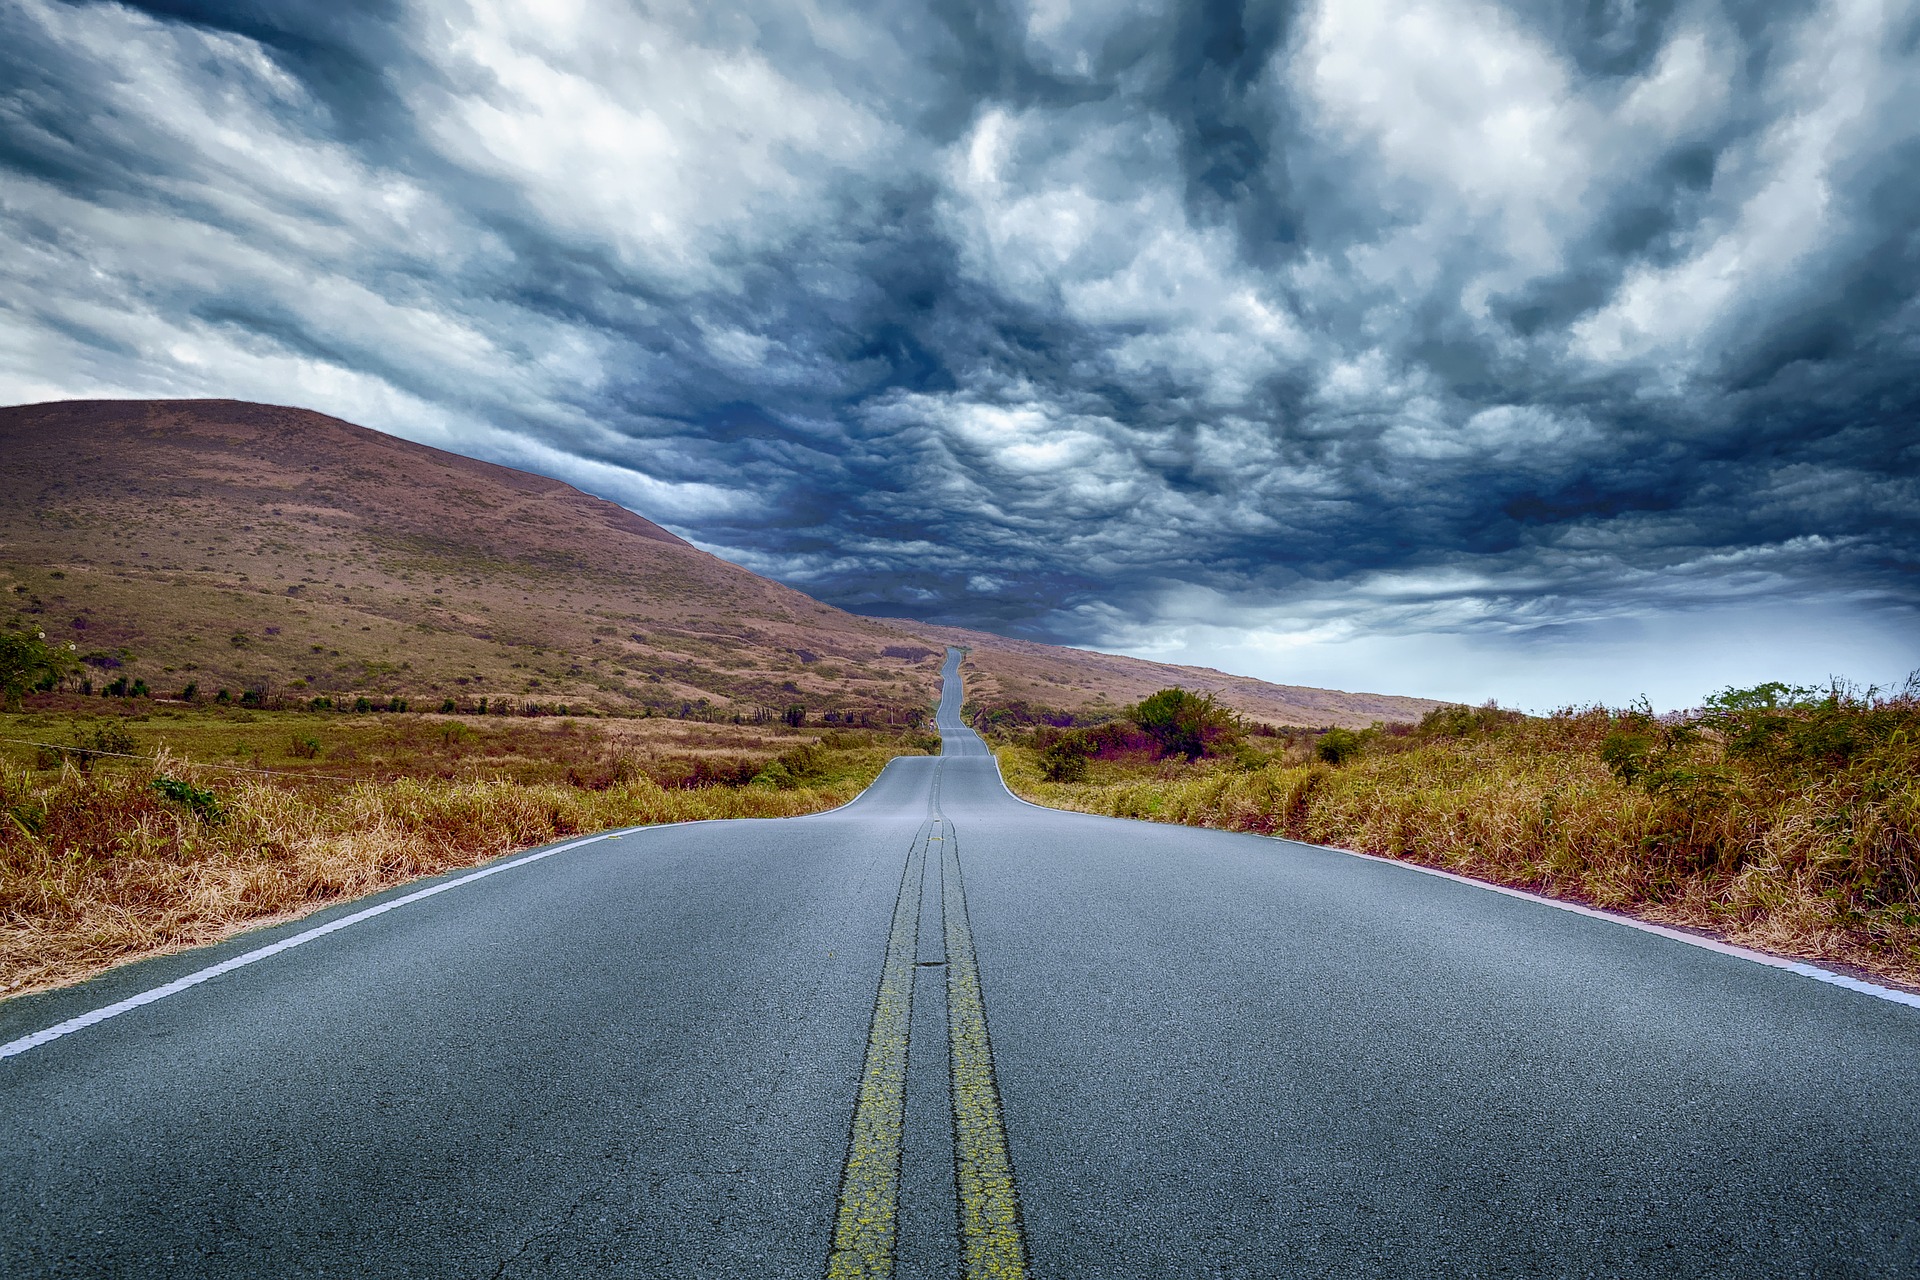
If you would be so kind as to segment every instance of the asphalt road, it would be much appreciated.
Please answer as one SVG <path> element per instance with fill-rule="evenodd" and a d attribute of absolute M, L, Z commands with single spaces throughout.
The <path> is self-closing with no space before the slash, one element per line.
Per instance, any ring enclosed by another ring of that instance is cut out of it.
<path fill-rule="evenodd" d="M 1045 1277 L 1386 1276 L 1920 1276 L 1920 1010 L 1523 900 L 1306 845 L 1036 810 L 1008 796 L 982 743 L 960 725 L 950 680 L 943 759 L 898 759 L 856 803 L 824 816 L 644 829 L 464 882 L 0 1060 L 0 1273 L 9 1276 L 753 1276 L 1030 1274 Z M 365 902 L 214 948 L 128 967 L 84 987 L 0 1005 L 4 1043 L 366 908 Z"/>

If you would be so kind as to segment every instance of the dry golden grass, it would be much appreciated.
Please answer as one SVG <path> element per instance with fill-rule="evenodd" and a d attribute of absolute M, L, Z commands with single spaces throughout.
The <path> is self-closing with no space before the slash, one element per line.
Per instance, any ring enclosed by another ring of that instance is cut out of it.
<path fill-rule="evenodd" d="M 721 744 L 721 759 L 761 774 L 754 783 L 699 784 L 693 774 L 701 755 L 657 750 L 675 731 L 592 725 L 532 731 L 524 722 L 498 727 L 493 740 L 457 722 L 451 744 L 442 725 L 422 717 L 389 717 L 386 726 L 343 724 L 368 738 L 358 764 L 382 775 L 341 782 L 333 776 L 240 773 L 188 761 L 164 746 L 143 760 L 37 769 L 17 756 L 0 760 L 0 993 L 8 995 L 78 980 L 125 960 L 217 940 L 235 931 L 578 833 L 615 827 L 701 819 L 788 816 L 831 808 L 856 796 L 895 754 L 917 752 L 925 743 L 860 732 Z M 212 817 L 156 791 L 155 779 L 171 779 L 208 792 L 219 808 Z M 404 773 L 395 774 L 396 751 L 367 762 L 376 737 L 391 747 L 419 739 Z M 263 716 L 243 723 L 285 736 L 289 717 Z M 684 736 L 726 737 L 724 726 L 681 726 Z M 317 760 L 329 773 L 348 762 Z M 641 753 L 626 738 L 648 738 Z"/>
<path fill-rule="evenodd" d="M 1341 767 L 1310 760 L 1311 749 L 1297 742 L 1265 758 L 1182 763 L 1095 760 L 1086 782 L 1047 782 L 1032 745 L 1003 746 L 998 753 L 1011 788 L 1036 803 L 1087 812 L 1281 836 L 1396 858 L 1708 933 L 1766 951 L 1852 967 L 1899 983 L 1920 985 L 1920 734 L 1912 733 L 1920 708 L 1896 699 L 1873 739 L 1846 758 L 1807 762 L 1744 755 L 1727 735 L 1677 733 L 1636 714 L 1592 710 L 1506 725 L 1465 736 L 1383 736 Z M 1633 739 L 1636 732 L 1655 745 L 1649 773 L 1627 782 L 1602 758 L 1607 743 Z"/>

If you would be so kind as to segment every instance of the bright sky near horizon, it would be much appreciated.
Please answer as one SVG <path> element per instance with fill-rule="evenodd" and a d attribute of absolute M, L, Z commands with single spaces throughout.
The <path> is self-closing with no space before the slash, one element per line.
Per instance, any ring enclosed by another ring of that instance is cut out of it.
<path fill-rule="evenodd" d="M 130 5 L 15 0 L 0 20 L 0 400 L 215 395 L 311 407 L 406 437 L 557 476 L 632 507 L 721 555 L 845 607 L 1210 666 L 1286 682 L 1545 707 L 1644 695 L 1676 707 L 1729 683 L 1903 680 L 1920 656 L 1920 3 L 1481 3 L 1470 0 L 1319 3 L 604 3 L 599 0 L 182 0 Z"/>

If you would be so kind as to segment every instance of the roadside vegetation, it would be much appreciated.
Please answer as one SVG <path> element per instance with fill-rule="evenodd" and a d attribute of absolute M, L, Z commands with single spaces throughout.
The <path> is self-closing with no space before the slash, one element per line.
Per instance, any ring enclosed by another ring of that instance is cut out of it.
<path fill-rule="evenodd" d="M 913 729 L 813 728 L 782 721 L 741 725 L 670 719 L 489 716 L 297 710 L 157 701 L 146 697 L 82 697 L 50 691 L 63 670 L 59 650 L 27 643 L 28 633 L 0 657 L 17 671 L 4 691 L 18 711 L 0 716 L 0 993 L 2 996 L 76 980 L 129 958 L 216 940 L 235 931 L 570 835 L 624 826 L 709 818 L 792 816 L 836 806 L 856 796 L 894 755 L 937 752 L 938 738 Z"/>
<path fill-rule="evenodd" d="M 1030 708 L 976 708 L 975 722 L 996 740 L 1003 771 L 1015 792 L 1038 803 L 1085 812 L 1283 836 L 1395 858 L 1693 929 L 1768 951 L 1850 966 L 1906 984 L 1920 984 L 1920 681 L 1894 692 L 1771 685 L 1721 691 L 1687 714 L 1655 715 L 1649 707 L 1569 709 L 1537 718 L 1494 707 L 1443 706 L 1416 723 L 1321 731 L 1249 725 L 1207 699 L 1168 689 L 1105 723 L 1087 724 Z"/>

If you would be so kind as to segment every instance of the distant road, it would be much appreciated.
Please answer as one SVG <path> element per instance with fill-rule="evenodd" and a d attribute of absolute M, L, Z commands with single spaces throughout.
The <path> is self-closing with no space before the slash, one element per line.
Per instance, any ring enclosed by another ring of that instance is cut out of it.
<path fill-rule="evenodd" d="M 85 987 L 1 1005 L 0 1276 L 846 1276 L 1237 1277 L 1294 1276 L 1920 1276 L 1920 1010 L 1523 900 L 1306 845 L 1038 810 L 1009 796 L 982 742 L 960 723 L 955 654 L 940 715 L 947 755 L 896 760 L 858 801 L 829 815 L 642 829 L 462 882 L 27 1048 L 23 1037 L 419 890 L 415 886 L 213 948 L 127 967 Z"/>

